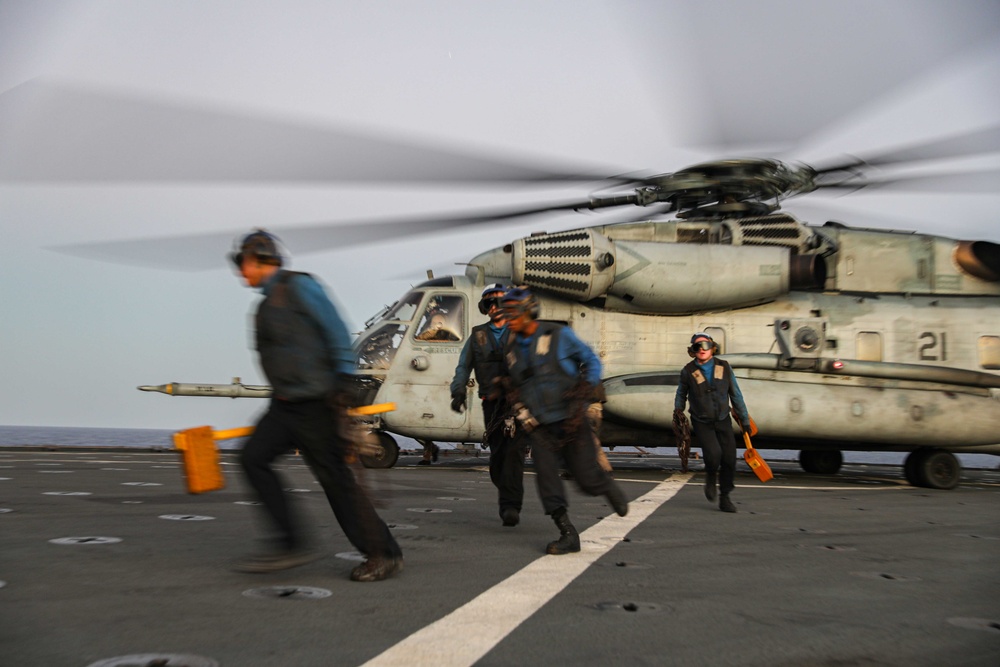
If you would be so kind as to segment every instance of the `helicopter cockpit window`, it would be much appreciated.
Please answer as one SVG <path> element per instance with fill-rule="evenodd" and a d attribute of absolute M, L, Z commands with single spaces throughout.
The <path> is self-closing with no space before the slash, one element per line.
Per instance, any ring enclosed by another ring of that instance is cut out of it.
<path fill-rule="evenodd" d="M 413 319 L 416 314 L 424 293 L 421 291 L 410 291 L 391 307 L 382 319 L 386 320 L 405 321 L 409 321 Z"/>
<path fill-rule="evenodd" d="M 402 340 L 407 328 L 405 325 L 386 323 L 369 334 L 356 345 L 356 365 L 359 370 L 388 370 Z"/>
<path fill-rule="evenodd" d="M 416 330 L 415 339 L 422 341 L 454 342 L 463 340 L 464 326 L 464 297 L 457 295 L 435 295 L 428 301 L 423 315 Z"/>

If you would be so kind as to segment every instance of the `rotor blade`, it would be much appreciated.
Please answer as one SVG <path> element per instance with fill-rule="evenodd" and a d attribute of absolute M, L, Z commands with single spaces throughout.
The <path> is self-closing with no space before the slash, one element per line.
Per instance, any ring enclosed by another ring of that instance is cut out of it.
<path fill-rule="evenodd" d="M 854 182 L 848 181 L 840 183 L 818 184 L 818 190 L 840 190 L 853 191 L 863 189 L 883 189 L 913 191 L 1000 194 L 1000 170 L 985 170 L 983 171 L 930 174 L 921 174 L 882 179 L 860 179 Z"/>
<path fill-rule="evenodd" d="M 385 221 L 368 221 L 303 225 L 272 230 L 293 254 L 306 254 L 423 234 L 453 230 L 504 220 L 560 211 L 587 210 L 634 203 L 634 194 L 614 197 L 528 207 L 506 209 L 449 216 L 424 216 Z M 226 253 L 241 231 L 193 235 L 54 246 L 50 250 L 84 258 L 149 267 L 186 270 L 204 270 L 224 266 Z"/>
<path fill-rule="evenodd" d="M 487 157 L 319 125 L 98 89 L 52 84 L 35 80 L 0 93 L 0 182 L 284 182 L 307 183 L 382 181 L 433 183 L 464 182 L 524 183 L 554 181 L 604 180 L 608 175 L 555 165 Z"/>
<path fill-rule="evenodd" d="M 836 163 L 814 168 L 817 174 L 822 174 L 865 166 L 876 166 L 983 155 L 1000 151 L 1000 124 L 969 132 L 953 135 L 943 138 L 911 145 L 871 155 L 853 156 Z"/>

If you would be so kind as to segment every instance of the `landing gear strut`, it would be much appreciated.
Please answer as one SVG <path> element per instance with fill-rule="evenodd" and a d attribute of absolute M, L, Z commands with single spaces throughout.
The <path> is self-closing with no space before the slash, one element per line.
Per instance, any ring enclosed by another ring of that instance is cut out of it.
<path fill-rule="evenodd" d="M 953 489 L 959 484 L 961 473 L 961 465 L 957 459 L 952 453 L 945 450 L 929 448 L 922 448 L 914 451 L 907 456 L 904 465 L 904 473 L 908 482 L 914 486 L 945 490 Z"/>

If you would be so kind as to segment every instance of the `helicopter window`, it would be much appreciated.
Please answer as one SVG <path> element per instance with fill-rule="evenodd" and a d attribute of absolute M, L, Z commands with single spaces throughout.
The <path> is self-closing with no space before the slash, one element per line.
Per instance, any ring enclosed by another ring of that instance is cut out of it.
<path fill-rule="evenodd" d="M 380 327 L 358 342 L 355 348 L 357 368 L 363 370 L 388 370 L 402 340 L 407 328 L 405 325 L 387 323 Z"/>
<path fill-rule="evenodd" d="M 1000 336 L 980 336 L 978 340 L 978 347 L 979 361 L 982 368 L 990 370 L 996 370 L 1000 369 Z"/>
<path fill-rule="evenodd" d="M 409 321 L 414 318 L 423 295 L 423 291 L 410 291 L 395 304 L 392 307 L 386 314 L 383 319 L 388 320 L 405 321 Z"/>
<path fill-rule="evenodd" d="M 713 236 L 709 225 L 701 224 L 687 224 L 679 224 L 677 230 L 677 243 L 697 243 L 701 244 L 714 242 Z"/>
<path fill-rule="evenodd" d="M 429 299 L 415 336 L 416 340 L 427 341 L 451 342 L 462 341 L 464 328 L 464 297 L 457 295 L 434 295 Z"/>
<path fill-rule="evenodd" d="M 876 332 L 858 332 L 856 338 L 856 349 L 855 356 L 857 360 L 872 361 L 882 361 L 882 348 L 881 335 Z"/>

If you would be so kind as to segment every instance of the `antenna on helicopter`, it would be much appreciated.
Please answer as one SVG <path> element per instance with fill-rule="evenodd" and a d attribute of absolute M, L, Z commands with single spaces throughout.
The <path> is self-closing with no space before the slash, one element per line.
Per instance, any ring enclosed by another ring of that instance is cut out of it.
<path fill-rule="evenodd" d="M 457 262 L 454 264 L 461 266 L 471 266 L 475 268 L 477 272 L 475 286 L 482 288 L 485 284 L 485 266 L 480 264 L 461 262 Z"/>

